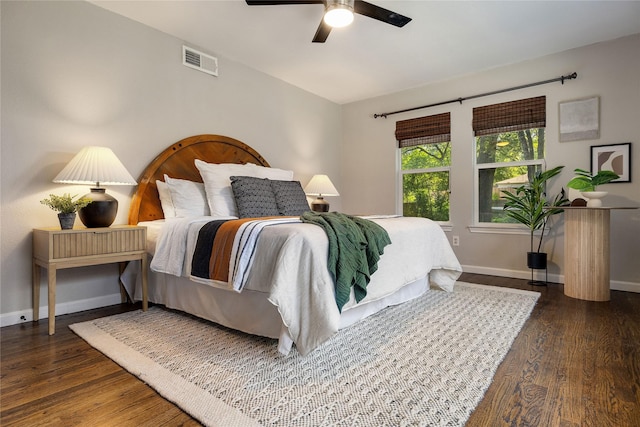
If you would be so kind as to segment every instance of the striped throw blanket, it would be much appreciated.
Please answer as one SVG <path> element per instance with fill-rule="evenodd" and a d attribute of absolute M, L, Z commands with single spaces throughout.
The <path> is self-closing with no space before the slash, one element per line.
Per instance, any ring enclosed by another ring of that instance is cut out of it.
<path fill-rule="evenodd" d="M 253 260 L 257 241 L 261 232 L 265 227 L 284 223 L 301 222 L 299 217 L 271 217 L 267 218 L 250 218 L 231 220 L 214 220 L 204 225 L 200 230 L 192 260 L 191 278 L 196 279 L 214 280 L 228 284 L 228 289 L 241 292 L 247 280 L 248 272 Z"/>

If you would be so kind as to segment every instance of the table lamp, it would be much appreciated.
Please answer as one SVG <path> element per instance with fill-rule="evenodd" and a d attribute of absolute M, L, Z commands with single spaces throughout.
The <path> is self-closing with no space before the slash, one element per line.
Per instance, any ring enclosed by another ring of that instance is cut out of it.
<path fill-rule="evenodd" d="M 311 209 L 316 212 L 328 212 L 330 204 L 324 200 L 324 196 L 339 196 L 339 193 L 327 175 L 319 174 L 321 175 L 314 175 L 303 191 L 308 195 L 317 197 L 311 204 Z"/>
<path fill-rule="evenodd" d="M 91 146 L 82 149 L 53 180 L 54 183 L 95 185 L 89 194 L 83 196 L 93 200 L 90 204 L 78 211 L 79 216 L 82 222 L 87 228 L 108 227 L 114 222 L 117 212 L 118 202 L 115 198 L 105 192 L 101 185 L 137 185 L 136 181 L 129 173 L 110 148 Z"/>

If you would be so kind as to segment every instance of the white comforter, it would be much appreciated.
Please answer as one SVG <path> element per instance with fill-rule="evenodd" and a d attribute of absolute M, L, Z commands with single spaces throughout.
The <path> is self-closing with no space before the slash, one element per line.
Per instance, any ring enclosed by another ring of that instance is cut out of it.
<path fill-rule="evenodd" d="M 276 306 L 299 352 L 304 355 L 316 348 L 339 330 L 340 316 L 334 297 L 334 285 L 327 268 L 328 240 L 323 230 L 315 225 L 303 223 L 287 223 L 263 229 L 257 242 L 255 257 L 249 270 L 245 288 L 266 293 L 270 302 Z M 446 291 L 451 291 L 462 270 L 459 263 L 439 225 L 427 219 L 404 217 L 369 217 L 386 229 L 392 241 L 380 259 L 378 271 L 372 276 L 364 302 L 376 300 L 387 296 L 409 283 L 429 275 L 430 283 Z M 191 258 L 194 251 L 199 229 L 213 218 L 201 217 L 166 221 L 159 235 L 151 267 L 155 271 L 189 278 L 191 267 Z M 353 296 L 342 310 L 347 310 L 356 303 Z M 208 283 L 215 286 L 229 289 L 230 285 L 225 283 Z"/>

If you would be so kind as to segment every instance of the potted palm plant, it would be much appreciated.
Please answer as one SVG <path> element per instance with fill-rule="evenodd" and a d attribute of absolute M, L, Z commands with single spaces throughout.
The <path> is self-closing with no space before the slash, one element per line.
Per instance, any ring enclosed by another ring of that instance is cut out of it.
<path fill-rule="evenodd" d="M 91 203 L 91 199 L 84 197 L 76 199 L 77 195 L 71 196 L 68 192 L 60 196 L 51 193 L 48 198 L 41 200 L 41 203 L 49 207 L 53 210 L 58 212 L 59 221 L 62 229 L 69 229 L 73 228 L 77 211 Z"/>
<path fill-rule="evenodd" d="M 530 183 L 517 187 L 513 193 L 502 191 L 503 196 L 506 200 L 503 209 L 508 217 L 528 227 L 530 232 L 530 250 L 527 254 L 527 266 L 531 269 L 546 269 L 547 263 L 547 254 L 540 251 L 548 220 L 552 216 L 563 212 L 562 206 L 568 205 L 569 201 L 565 196 L 564 189 L 551 199 L 547 199 L 546 190 L 547 181 L 560 173 L 564 166 L 559 166 L 546 171 L 536 173 Z M 534 233 L 540 229 L 540 235 L 536 248 L 534 241 Z"/>

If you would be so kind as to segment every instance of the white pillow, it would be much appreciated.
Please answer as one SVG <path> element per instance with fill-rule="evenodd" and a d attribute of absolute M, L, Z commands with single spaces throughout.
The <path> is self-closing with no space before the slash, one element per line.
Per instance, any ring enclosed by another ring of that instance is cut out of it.
<path fill-rule="evenodd" d="M 168 184 L 163 181 L 157 180 L 156 183 L 163 212 L 164 219 L 176 217 L 175 209 L 173 203 L 171 199 L 171 195 L 170 190 Z"/>
<path fill-rule="evenodd" d="M 210 212 L 207 202 L 204 186 L 204 184 L 187 180 L 171 178 L 165 174 L 164 176 L 165 182 L 168 185 L 173 205 L 175 209 L 175 217 L 186 217 L 209 216 Z"/>
<path fill-rule="evenodd" d="M 293 171 L 259 166 L 252 163 L 242 164 L 223 163 L 221 164 L 209 163 L 196 159 L 195 164 L 203 179 L 207 199 L 211 214 L 211 216 L 222 217 L 232 216 L 237 217 L 238 213 L 231 185 L 230 176 L 246 176 L 276 180 L 290 181 L 293 180 Z"/>
<path fill-rule="evenodd" d="M 255 176 L 255 169 L 256 165 L 250 164 L 231 164 L 227 163 L 219 164 L 207 163 L 196 158 L 195 164 L 203 179 L 207 202 L 212 216 L 217 217 L 238 216 L 238 212 L 235 204 L 235 200 L 232 192 L 230 176 Z"/>
<path fill-rule="evenodd" d="M 255 170 L 255 175 L 251 175 L 258 178 L 264 178 L 272 180 L 287 181 L 293 180 L 293 176 L 294 174 L 292 170 L 286 170 L 268 167 L 253 165 Z"/>

